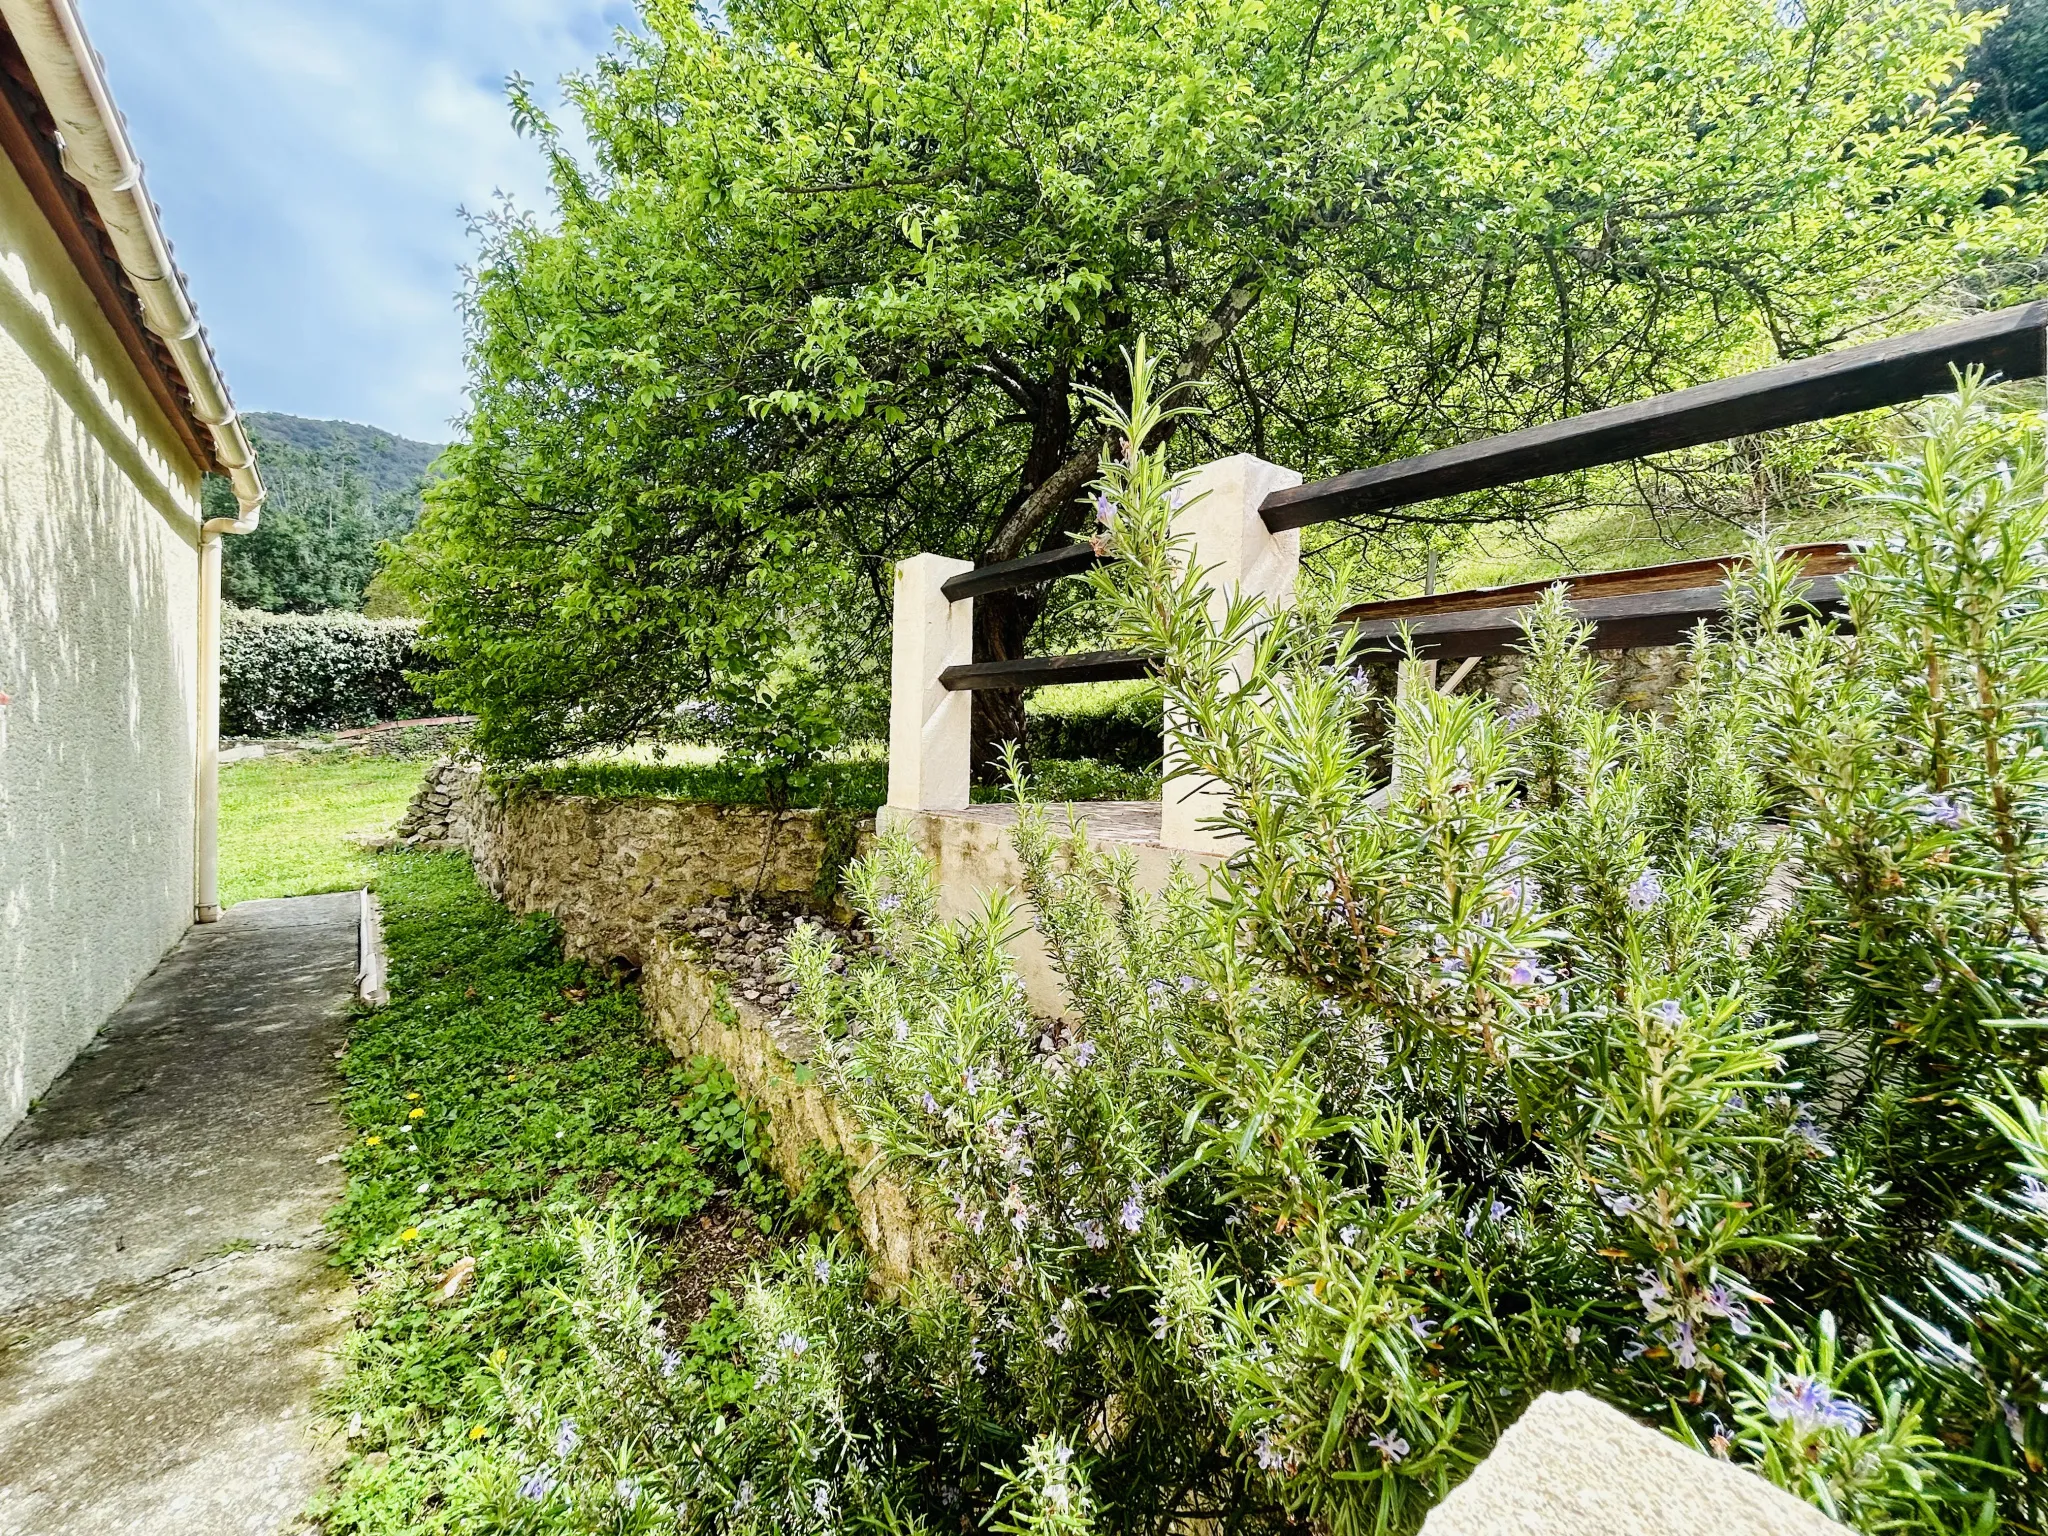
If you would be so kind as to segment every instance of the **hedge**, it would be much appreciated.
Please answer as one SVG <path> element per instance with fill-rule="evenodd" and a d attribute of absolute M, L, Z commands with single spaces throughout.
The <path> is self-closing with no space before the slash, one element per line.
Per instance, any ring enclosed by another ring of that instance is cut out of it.
<path fill-rule="evenodd" d="M 418 620 L 368 618 L 350 613 L 295 615 L 229 608 L 224 613 L 221 643 L 221 716 L 224 735 L 273 736 L 422 716 L 432 712 L 432 701 L 408 682 L 406 673 L 432 669 L 432 661 L 418 646 Z"/>
<path fill-rule="evenodd" d="M 1034 696 L 1026 707 L 1026 742 L 1031 759 L 1091 759 L 1139 774 L 1156 768 L 1162 756 L 1163 697 L 1157 682 L 1077 685 Z"/>

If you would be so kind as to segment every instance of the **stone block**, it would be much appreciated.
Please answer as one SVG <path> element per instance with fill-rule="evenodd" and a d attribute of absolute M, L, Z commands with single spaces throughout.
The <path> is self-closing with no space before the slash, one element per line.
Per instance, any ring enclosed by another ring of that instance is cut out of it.
<path fill-rule="evenodd" d="M 1492 1452 L 1424 1521 L 1421 1536 L 1843 1536 L 1847 1529 L 1753 1473 L 1692 1450 L 1583 1393 L 1543 1394 L 1505 1434 Z"/>

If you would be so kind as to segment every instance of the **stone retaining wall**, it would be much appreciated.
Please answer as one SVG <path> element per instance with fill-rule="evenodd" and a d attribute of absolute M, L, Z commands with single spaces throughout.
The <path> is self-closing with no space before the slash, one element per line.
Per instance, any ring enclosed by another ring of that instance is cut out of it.
<path fill-rule="evenodd" d="M 675 801 L 500 793 L 489 786 L 476 763 L 445 758 L 433 766 L 399 826 L 407 846 L 458 849 L 470 854 L 483 885 L 516 913 L 550 912 L 560 923 L 567 952 L 599 963 L 622 957 L 641 969 L 642 1001 L 659 1037 L 680 1057 L 710 1056 L 729 1069 L 742 1095 L 769 1116 L 773 1131 L 772 1163 L 793 1190 L 812 1174 L 818 1152 L 843 1157 L 854 1171 L 850 1189 L 876 1280 L 885 1290 L 901 1287 L 916 1269 L 937 1262 L 939 1236 L 918 1217 L 901 1187 L 860 1175 L 871 1158 L 849 1113 L 828 1094 L 809 1065 L 818 1044 L 803 1026 L 739 995 L 744 979 L 721 968 L 707 946 L 682 927 L 689 911 L 707 900 L 756 892 L 812 899 L 829 858 L 863 850 L 873 838 L 872 817 L 842 828 L 837 851 L 829 818 L 816 810 L 782 812 Z"/>
<path fill-rule="evenodd" d="M 570 953 L 600 963 L 618 957 L 644 967 L 652 938 L 678 913 L 711 897 L 756 893 L 811 896 L 830 862 L 864 850 L 873 838 L 873 820 L 813 810 L 774 812 L 759 808 L 647 798 L 615 798 L 498 791 L 488 784 L 478 763 L 444 758 L 433 765 L 400 824 L 399 837 L 410 846 L 461 848 L 469 853 L 487 890 L 517 913 L 548 912 L 561 921 Z"/>

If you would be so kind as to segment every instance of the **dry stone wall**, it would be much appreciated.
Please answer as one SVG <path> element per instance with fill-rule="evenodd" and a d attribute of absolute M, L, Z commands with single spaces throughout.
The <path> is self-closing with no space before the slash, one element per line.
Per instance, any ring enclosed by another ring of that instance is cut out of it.
<path fill-rule="evenodd" d="M 546 911 L 561 921 L 570 953 L 599 963 L 619 957 L 644 967 L 652 937 L 681 914 L 711 898 L 748 894 L 810 897 L 834 849 L 829 813 L 812 810 L 784 811 L 649 798 L 613 798 L 500 791 L 489 784 L 477 763 L 449 757 L 434 764 L 400 824 L 399 837 L 410 846 L 461 848 L 469 853 L 487 890 L 518 913 Z M 853 827 L 855 852 L 873 839 L 872 817 Z"/>
<path fill-rule="evenodd" d="M 486 887 L 516 912 L 548 912 L 560 922 L 567 952 L 600 963 L 622 957 L 641 969 L 642 1000 L 659 1037 L 680 1057 L 711 1056 L 730 1070 L 742 1095 L 771 1119 L 775 1169 L 794 1190 L 819 1173 L 819 1154 L 844 1159 L 851 1172 L 850 1191 L 878 1285 L 898 1289 L 916 1269 L 938 1262 L 939 1237 L 898 1186 L 866 1173 L 873 1154 L 861 1142 L 850 1113 L 824 1088 L 811 1064 L 820 1042 L 792 1015 L 788 988 L 779 978 L 782 947 L 793 924 L 807 916 L 833 842 L 824 815 L 683 802 L 499 792 L 472 761 L 444 759 L 434 765 L 399 825 L 400 840 L 408 846 L 466 850 Z M 856 853 L 873 838 L 872 819 L 856 825 Z"/>

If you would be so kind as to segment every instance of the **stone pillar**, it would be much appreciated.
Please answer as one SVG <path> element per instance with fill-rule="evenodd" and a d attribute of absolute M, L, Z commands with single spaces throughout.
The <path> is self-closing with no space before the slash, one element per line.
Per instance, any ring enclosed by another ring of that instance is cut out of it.
<path fill-rule="evenodd" d="M 898 562 L 895 574 L 887 808 L 880 824 L 885 828 L 900 819 L 886 812 L 959 809 L 969 805 L 971 754 L 971 694 L 945 690 L 938 681 L 941 670 L 972 660 L 972 599 L 948 603 L 941 590 L 944 581 L 974 568 L 971 563 L 926 553 Z"/>
<path fill-rule="evenodd" d="M 1276 610 L 1291 606 L 1299 563 L 1300 531 L 1270 532 L 1258 513 L 1268 494 L 1301 484 L 1299 473 L 1244 454 L 1206 463 L 1183 484 L 1181 506 L 1174 519 L 1175 532 L 1191 537 L 1191 558 L 1205 574 L 1210 618 L 1220 625 L 1234 593 L 1263 597 Z M 1174 718 L 1170 711 L 1166 723 L 1166 775 L 1162 798 L 1162 844 L 1171 848 L 1222 856 L 1234 851 L 1235 841 L 1200 824 L 1218 812 L 1225 798 L 1221 786 L 1206 776 L 1178 769 Z M 1232 662 L 1233 678 L 1240 677 L 1248 657 L 1241 655 Z"/>

